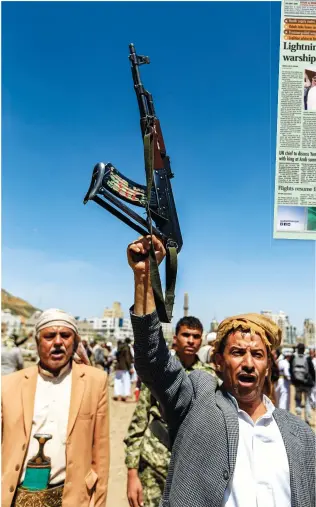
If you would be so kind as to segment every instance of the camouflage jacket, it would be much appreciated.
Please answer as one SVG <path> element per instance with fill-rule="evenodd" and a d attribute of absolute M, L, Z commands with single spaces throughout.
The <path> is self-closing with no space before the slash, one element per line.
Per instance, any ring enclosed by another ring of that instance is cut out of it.
<path fill-rule="evenodd" d="M 125 455 L 125 463 L 128 469 L 138 469 L 140 458 L 150 466 L 160 475 L 166 478 L 168 470 L 171 453 L 158 439 L 152 432 L 149 425 L 153 419 L 157 419 L 165 423 L 160 412 L 158 403 L 153 397 L 149 389 L 142 383 L 139 399 L 132 417 L 124 443 L 126 444 Z M 195 369 L 203 369 L 211 374 L 216 375 L 213 369 L 210 365 L 201 363 L 199 360 L 191 368 L 185 371 L 189 372 Z"/>

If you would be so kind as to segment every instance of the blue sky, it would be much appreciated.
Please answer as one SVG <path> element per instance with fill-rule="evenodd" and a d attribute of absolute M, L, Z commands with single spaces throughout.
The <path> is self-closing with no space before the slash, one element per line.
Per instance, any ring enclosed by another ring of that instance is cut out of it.
<path fill-rule="evenodd" d="M 151 64 L 141 68 L 144 85 L 152 92 L 175 175 L 173 186 L 184 242 L 180 262 L 174 319 L 181 317 L 184 291 L 189 293 L 190 313 L 199 316 L 207 329 L 214 315 L 219 320 L 230 314 L 267 309 L 287 312 L 293 324 L 301 330 L 303 318 L 315 316 L 315 247 L 313 241 L 272 240 L 280 8 L 279 2 L 77 2 L 4 2 L 2 8 L 2 287 L 41 308 L 56 306 L 81 316 L 102 316 L 102 309 L 118 299 L 127 313 L 133 297 L 132 274 L 126 263 L 126 245 L 138 235 L 93 202 L 83 206 L 82 201 L 89 184 L 94 163 L 111 161 L 119 170 L 140 183 L 145 182 L 138 111 L 128 61 L 128 44 L 133 41 L 139 54 L 150 55 Z"/>

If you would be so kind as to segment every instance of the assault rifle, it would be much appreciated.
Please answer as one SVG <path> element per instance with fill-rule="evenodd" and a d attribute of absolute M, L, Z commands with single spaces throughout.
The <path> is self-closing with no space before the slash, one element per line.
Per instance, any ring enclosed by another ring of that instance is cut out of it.
<path fill-rule="evenodd" d="M 84 199 L 84 205 L 91 199 L 142 235 L 154 234 L 163 241 L 167 252 L 166 263 L 166 296 L 164 302 L 158 268 L 153 249 L 151 247 L 150 256 L 151 278 L 158 314 L 162 322 L 171 322 L 177 267 L 177 255 L 180 251 L 183 243 L 174 200 L 170 180 L 173 176 L 171 171 L 170 160 L 167 154 L 159 120 L 156 115 L 152 96 L 144 87 L 141 81 L 139 69 L 141 65 L 150 63 L 149 57 L 137 55 L 134 45 L 130 43 L 129 48 L 130 52 L 129 57 L 136 95 L 140 113 L 140 125 L 144 146 L 144 154 L 147 186 L 141 185 L 124 176 L 110 163 L 98 163 L 94 168 L 89 189 Z M 122 201 L 146 209 L 147 219 L 142 217 Z"/>

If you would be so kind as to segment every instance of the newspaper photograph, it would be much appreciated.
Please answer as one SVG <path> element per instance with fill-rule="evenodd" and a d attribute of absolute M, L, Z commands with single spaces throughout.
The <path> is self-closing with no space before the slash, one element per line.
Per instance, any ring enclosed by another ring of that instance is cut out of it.
<path fill-rule="evenodd" d="M 316 239 L 316 1 L 306 1 L 282 0 L 280 50 L 278 105 L 278 115 L 274 212 L 274 230 L 273 237 L 277 239 Z"/>

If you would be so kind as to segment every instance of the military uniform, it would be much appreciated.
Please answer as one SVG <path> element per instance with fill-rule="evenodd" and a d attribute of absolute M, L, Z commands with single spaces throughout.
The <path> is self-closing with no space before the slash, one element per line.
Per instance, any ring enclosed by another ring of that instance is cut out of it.
<path fill-rule="evenodd" d="M 158 507 L 160 499 L 162 495 L 168 471 L 171 454 L 169 447 L 167 426 L 161 415 L 158 403 L 151 394 L 150 390 L 142 383 L 139 399 L 136 407 L 124 441 L 126 445 L 125 456 L 125 463 L 128 469 L 138 469 L 138 474 L 143 487 L 144 507 Z M 203 364 L 198 360 L 187 372 L 197 369 L 203 369 L 211 374 L 215 375 L 214 370 L 207 364 Z"/>

